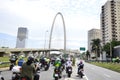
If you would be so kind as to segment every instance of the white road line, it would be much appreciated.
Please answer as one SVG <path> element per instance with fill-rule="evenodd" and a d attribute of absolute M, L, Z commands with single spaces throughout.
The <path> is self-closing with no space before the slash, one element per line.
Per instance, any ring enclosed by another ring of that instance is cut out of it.
<path fill-rule="evenodd" d="M 90 69 L 94 69 L 96 68 L 92 68 Z"/>
<path fill-rule="evenodd" d="M 85 76 L 86 80 L 88 80 L 87 76 Z"/>
<path fill-rule="evenodd" d="M 74 80 L 76 79 L 68 78 L 63 79 L 66 80 Z"/>
<path fill-rule="evenodd" d="M 110 78 L 112 76 L 105 74 L 104 73 L 105 76 Z"/>
<path fill-rule="evenodd" d="M 87 79 L 85 80 L 89 80 L 87 76 L 84 74 L 86 76 L 83 76 Z"/>

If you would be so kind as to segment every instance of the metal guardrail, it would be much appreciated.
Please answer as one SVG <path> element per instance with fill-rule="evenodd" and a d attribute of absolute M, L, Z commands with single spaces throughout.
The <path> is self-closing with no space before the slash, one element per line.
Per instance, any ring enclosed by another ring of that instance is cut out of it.
<path fill-rule="evenodd" d="M 5 64 L 11 63 L 9 62 L 0 62 L 0 65 Z"/>
<path fill-rule="evenodd" d="M 5 67 L 0 67 L 0 71 L 4 71 L 9 70 L 9 67 L 7 66 Z M 0 66 L 3 66 L 10 63 L 11 62 L 0 62 Z"/>

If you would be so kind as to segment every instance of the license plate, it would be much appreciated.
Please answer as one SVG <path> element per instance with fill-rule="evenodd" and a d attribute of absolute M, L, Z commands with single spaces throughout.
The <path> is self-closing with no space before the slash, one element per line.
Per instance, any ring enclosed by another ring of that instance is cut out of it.
<path fill-rule="evenodd" d="M 28 80 L 26 78 L 22 78 L 22 80 Z"/>
<path fill-rule="evenodd" d="M 55 74 L 55 77 L 58 77 L 58 74 Z"/>
<path fill-rule="evenodd" d="M 15 77 L 17 75 L 13 74 L 12 73 L 12 77 Z"/>

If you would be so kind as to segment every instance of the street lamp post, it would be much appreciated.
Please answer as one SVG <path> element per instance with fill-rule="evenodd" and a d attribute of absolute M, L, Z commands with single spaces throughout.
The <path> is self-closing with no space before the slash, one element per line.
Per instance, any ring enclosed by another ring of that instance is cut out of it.
<path fill-rule="evenodd" d="M 45 33 L 45 39 L 44 48 L 45 50 L 46 44 L 46 34 L 48 31 L 48 29 Z"/>
<path fill-rule="evenodd" d="M 101 61 L 103 61 L 103 57 L 102 48 L 102 43 L 100 43 L 100 49 Z"/>
<path fill-rule="evenodd" d="M 110 41 L 110 56 L 112 62 L 112 48 L 111 39 Z"/>

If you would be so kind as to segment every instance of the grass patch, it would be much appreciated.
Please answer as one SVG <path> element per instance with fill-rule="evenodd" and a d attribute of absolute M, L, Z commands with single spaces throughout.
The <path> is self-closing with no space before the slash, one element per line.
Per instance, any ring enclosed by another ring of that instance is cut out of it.
<path fill-rule="evenodd" d="M 8 62 L 9 61 L 9 57 L 0 57 L 0 62 Z"/>
<path fill-rule="evenodd" d="M 9 57 L 0 57 L 0 62 L 9 62 Z M 5 63 L 7 64 L 0 64 L 0 68 L 7 67 L 11 64 L 9 63 Z"/>
<path fill-rule="evenodd" d="M 11 58 L 7 57 L 0 57 L 0 62 L 9 62 L 9 59 Z M 7 64 L 0 64 L 0 68 L 2 68 L 10 66 L 10 63 L 5 63 Z M 27 61 L 27 58 L 24 58 L 25 61 Z"/>
<path fill-rule="evenodd" d="M 112 63 L 100 62 L 90 62 L 90 63 L 95 65 L 98 66 L 112 70 L 120 73 L 120 64 L 116 63 Z"/>
<path fill-rule="evenodd" d="M 10 66 L 9 62 L 8 64 L 0 64 L 0 68 L 9 67 Z"/>

